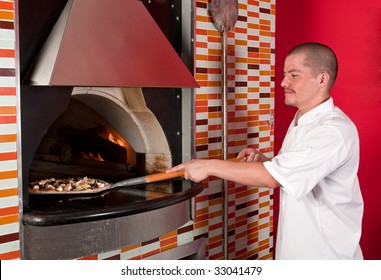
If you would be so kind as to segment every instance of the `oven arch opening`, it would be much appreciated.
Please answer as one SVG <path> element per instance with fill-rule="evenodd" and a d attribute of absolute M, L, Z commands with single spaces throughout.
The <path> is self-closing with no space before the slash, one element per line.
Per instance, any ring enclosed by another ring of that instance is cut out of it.
<path fill-rule="evenodd" d="M 112 87 L 108 88 L 92 87 L 75 87 L 72 94 L 72 98 L 80 101 L 92 108 L 106 119 L 132 147 L 136 153 L 145 154 L 145 173 L 150 174 L 158 172 L 163 172 L 172 165 L 172 157 L 166 136 L 160 124 L 155 116 L 152 112 L 146 105 L 142 90 L 141 88 L 120 88 Z"/>

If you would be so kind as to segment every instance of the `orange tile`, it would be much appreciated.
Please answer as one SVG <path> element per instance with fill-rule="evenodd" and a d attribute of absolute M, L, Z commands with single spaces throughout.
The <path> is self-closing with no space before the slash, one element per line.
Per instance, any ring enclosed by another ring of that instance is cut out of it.
<path fill-rule="evenodd" d="M 259 247 L 259 251 L 263 251 L 267 249 L 269 249 L 270 245 L 268 243 L 264 245 Z"/>
<path fill-rule="evenodd" d="M 207 226 L 208 226 L 208 221 L 207 220 L 205 221 L 196 222 L 195 220 L 194 229 L 203 228 Z"/>
<path fill-rule="evenodd" d="M 207 100 L 208 99 L 208 95 L 206 94 L 197 94 L 196 96 L 196 100 Z"/>
<path fill-rule="evenodd" d="M 204 139 L 196 139 L 195 143 L 197 144 L 195 145 L 203 145 L 208 144 L 208 139 L 206 138 L 202 138 Z"/>
<path fill-rule="evenodd" d="M 137 245 L 126 246 L 128 247 L 121 248 L 121 251 L 122 253 L 130 251 L 136 249 L 140 247 L 140 244 L 135 244 Z"/>
<path fill-rule="evenodd" d="M 205 107 L 196 107 L 195 109 L 196 113 L 203 113 L 208 112 L 208 107 L 204 106 Z"/>
<path fill-rule="evenodd" d="M 218 49 L 208 49 L 208 54 L 210 55 L 221 56 L 222 54 L 222 50 Z"/>
<path fill-rule="evenodd" d="M 222 116 L 222 112 L 212 112 L 208 113 L 208 118 L 212 119 L 215 118 L 221 118 Z"/>
<path fill-rule="evenodd" d="M 197 17 L 196 15 L 196 21 L 201 22 L 208 22 L 209 18 L 208 20 L 208 17 L 198 15 Z"/>
<path fill-rule="evenodd" d="M 235 45 L 240 46 L 247 46 L 247 40 L 242 40 L 236 39 L 235 41 Z"/>
<path fill-rule="evenodd" d="M 259 214 L 258 218 L 259 216 L 259 219 L 262 219 L 270 216 L 270 212 L 264 212 L 266 213 Z"/>
<path fill-rule="evenodd" d="M 0 143 L 16 142 L 17 138 L 16 134 L 3 134 L 5 135 L 0 135 Z"/>
<path fill-rule="evenodd" d="M 207 34 L 210 36 L 217 37 L 221 37 L 221 33 L 217 30 L 215 29 L 211 29 L 213 30 L 207 30 Z"/>
<path fill-rule="evenodd" d="M 92 255 L 90 256 L 82 257 L 75 260 L 98 260 L 98 255 Z"/>
<path fill-rule="evenodd" d="M 177 230 L 174 230 L 170 232 L 161 236 L 160 239 L 162 239 L 160 240 L 165 239 L 175 236 L 177 232 Z"/>
<path fill-rule="evenodd" d="M 261 109 L 270 109 L 271 105 L 269 104 L 260 104 L 259 107 Z"/>
<path fill-rule="evenodd" d="M 259 33 L 261 36 L 268 37 L 272 37 L 272 33 L 269 31 L 260 30 Z"/>
<path fill-rule="evenodd" d="M 177 247 L 177 243 L 173 243 L 175 244 L 169 244 L 171 245 L 164 246 L 160 248 L 160 252 L 164 252 L 169 250 L 172 249 L 176 248 Z"/>
<path fill-rule="evenodd" d="M 209 243 L 219 243 L 223 240 L 223 236 L 222 235 L 219 235 L 215 236 L 209 238 Z"/>
<path fill-rule="evenodd" d="M 17 196 L 18 194 L 18 190 L 15 186 L 15 188 L 12 188 L 0 190 L 0 198 L 10 197 L 13 196 Z"/>
<path fill-rule="evenodd" d="M 209 210 L 208 208 L 204 208 L 200 209 L 197 209 L 196 212 L 196 216 L 199 216 L 207 214 Z"/>
<path fill-rule="evenodd" d="M 197 74 L 196 72 L 195 76 L 196 80 L 200 81 L 204 80 L 207 81 L 208 79 L 208 75 L 206 74 Z"/>
<path fill-rule="evenodd" d="M 247 237 L 247 231 L 243 231 L 237 234 L 236 235 L 236 239 L 245 238 Z"/>
<path fill-rule="evenodd" d="M 205 42 L 198 42 L 200 41 L 196 42 L 195 43 L 196 48 L 207 48 L 208 44 Z"/>
<path fill-rule="evenodd" d="M 258 229 L 261 230 L 262 230 L 269 227 L 269 223 L 262 223 L 264 224 L 259 225 Z"/>
<path fill-rule="evenodd" d="M 273 255 L 271 252 L 258 258 L 258 260 L 269 260 L 273 259 Z"/>
<path fill-rule="evenodd" d="M 271 25 L 271 21 L 266 19 L 261 19 L 259 20 L 260 24 L 265 25 Z"/>
<path fill-rule="evenodd" d="M 205 132 L 196 132 L 196 138 L 207 138 L 208 136 L 208 132 L 207 131 Z"/>
<path fill-rule="evenodd" d="M 16 122 L 16 116 L 14 115 L 6 115 L 4 116 L 0 115 L 0 124 L 15 124 Z"/>
<path fill-rule="evenodd" d="M 0 87 L 0 96 L 12 96 L 16 95 L 16 88 L 10 87 Z"/>
<path fill-rule="evenodd" d="M 221 39 L 220 37 L 208 36 L 208 42 L 215 43 L 221 43 Z"/>
<path fill-rule="evenodd" d="M 150 256 L 160 253 L 160 250 L 158 249 L 154 249 L 156 250 L 153 250 L 144 254 L 142 254 L 142 257 L 143 259 Z"/>
<path fill-rule="evenodd" d="M 259 193 L 259 197 L 261 197 L 265 196 L 270 195 L 270 190 L 264 190 L 266 191 L 262 191 Z"/>
<path fill-rule="evenodd" d="M 196 54 L 195 57 L 196 60 L 203 61 L 208 61 L 208 56 L 203 54 Z"/>
<path fill-rule="evenodd" d="M 14 8 L 13 1 L 9 2 L 4 1 L 0 1 L 0 9 L 3 10 L 14 10 Z"/>
<path fill-rule="evenodd" d="M 209 87 L 220 87 L 222 86 L 222 82 L 220 81 L 210 81 L 207 83 Z"/>
<path fill-rule="evenodd" d="M 0 180 L 5 179 L 12 179 L 17 178 L 18 175 L 17 170 L 13 170 L 11 171 L 4 171 L 0 172 Z M 0 159 L 1 161 L 1 156 Z"/>
<path fill-rule="evenodd" d="M 234 30 L 235 33 L 247 34 L 247 29 L 245 28 L 235 27 Z"/>
<path fill-rule="evenodd" d="M 13 251 L 5 253 L 0 254 L 0 260 L 10 260 L 19 259 L 21 258 L 20 251 L 21 250 L 15 250 L 17 251 Z"/>
<path fill-rule="evenodd" d="M 172 244 L 177 244 L 177 236 L 175 236 L 165 239 L 161 240 L 160 243 L 160 247 L 163 247 L 168 246 Z"/>
<path fill-rule="evenodd" d="M 15 56 L 15 50 L 5 49 L 0 49 L 0 57 L 5 58 L 14 58 Z M 0 4 L 1 5 L 1 1 Z M 1 7 L 0 8 L 1 10 Z"/>
<path fill-rule="evenodd" d="M 14 21 L 14 12 L 12 11 L 1 11 L 0 9 L 0 19 L 5 20 Z"/>
<path fill-rule="evenodd" d="M 261 208 L 268 207 L 270 205 L 270 201 L 269 200 L 264 202 L 263 202 L 259 204 L 260 209 Z"/>
<path fill-rule="evenodd" d="M 196 28 L 196 34 L 201 35 L 207 35 L 207 30 L 206 29 L 202 29 Z"/>
<path fill-rule="evenodd" d="M 266 59 L 270 58 L 270 54 L 268 53 L 260 53 L 260 58 L 265 59 Z"/>
<path fill-rule="evenodd" d="M 248 29 L 259 29 L 259 24 L 249 23 L 247 25 Z M 256 14 L 258 14 L 253 12 L 248 12 L 248 16 L 250 16 Z"/>
<path fill-rule="evenodd" d="M 140 256 L 135 256 L 128 259 L 129 260 L 141 260 L 142 258 L 142 256 L 138 255 Z"/>
<path fill-rule="evenodd" d="M 16 215 L 12 215 L 0 217 L 0 225 L 5 225 L 13 223 L 17 223 L 19 222 L 19 218 L 18 214 Z"/>
<path fill-rule="evenodd" d="M 0 153 L 0 161 L 12 160 L 16 160 L 17 158 L 17 153 L 15 152 L 10 152 L 6 153 Z"/>
<path fill-rule="evenodd" d="M 209 200 L 209 206 L 211 206 L 218 205 L 222 203 L 222 198 L 217 198 L 215 199 Z M 222 215 L 221 212 L 215 213 L 217 212 L 209 214 L 212 216 L 215 215 L 220 216 Z"/>

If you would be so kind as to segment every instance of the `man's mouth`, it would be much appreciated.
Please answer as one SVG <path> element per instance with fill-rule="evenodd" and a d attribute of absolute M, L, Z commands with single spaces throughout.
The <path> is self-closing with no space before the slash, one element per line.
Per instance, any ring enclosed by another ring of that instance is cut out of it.
<path fill-rule="evenodd" d="M 287 94 L 291 94 L 295 93 L 293 90 L 289 89 L 284 89 L 284 93 Z"/>

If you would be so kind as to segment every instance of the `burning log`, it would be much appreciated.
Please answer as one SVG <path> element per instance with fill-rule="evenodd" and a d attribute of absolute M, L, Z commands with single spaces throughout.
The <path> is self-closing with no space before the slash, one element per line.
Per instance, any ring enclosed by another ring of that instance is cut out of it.
<path fill-rule="evenodd" d="M 83 130 L 67 126 L 63 126 L 57 130 L 56 138 L 57 144 L 53 149 L 56 155 L 58 150 L 63 162 L 72 162 L 75 157 L 83 157 L 78 154 L 83 154 L 94 158 L 99 158 L 99 160 L 122 163 L 126 163 L 127 159 L 127 149 L 99 135 L 104 133 L 105 128 L 99 127 Z"/>

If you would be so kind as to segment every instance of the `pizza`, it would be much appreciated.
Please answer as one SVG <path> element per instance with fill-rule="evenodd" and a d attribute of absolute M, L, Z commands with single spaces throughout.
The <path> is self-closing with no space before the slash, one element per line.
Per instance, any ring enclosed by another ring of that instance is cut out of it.
<path fill-rule="evenodd" d="M 31 182 L 29 188 L 30 193 L 66 193 L 89 192 L 96 192 L 106 188 L 110 186 L 110 184 L 106 182 L 99 179 L 90 178 L 86 177 L 78 177 L 76 178 L 68 178 L 62 179 L 52 178 Z"/>

